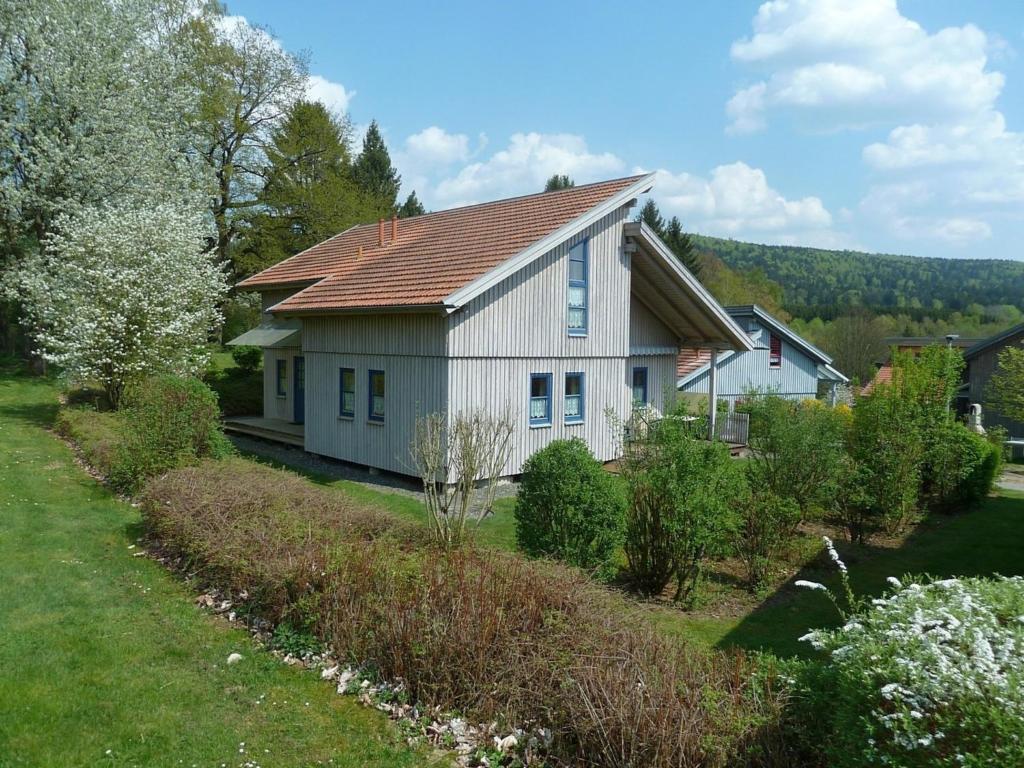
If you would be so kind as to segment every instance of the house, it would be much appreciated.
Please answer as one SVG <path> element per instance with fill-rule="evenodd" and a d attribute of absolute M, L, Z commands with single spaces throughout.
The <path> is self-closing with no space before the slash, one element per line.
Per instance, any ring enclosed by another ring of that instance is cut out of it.
<path fill-rule="evenodd" d="M 606 410 L 627 417 L 636 402 L 660 410 L 673 391 L 677 354 L 682 344 L 730 350 L 751 350 L 752 339 L 679 262 L 648 226 L 630 219 L 637 197 L 652 187 L 654 175 L 643 175 L 354 227 L 240 282 L 238 288 L 262 293 L 262 325 L 230 342 L 264 347 L 264 413 L 248 425 L 290 437 L 311 452 L 379 469 L 412 474 L 409 448 L 417 417 L 432 412 L 456 413 L 510 407 L 519 415 L 512 454 L 503 474 L 516 475 L 529 455 L 556 438 L 581 436 L 601 461 L 618 457 Z"/>
<path fill-rule="evenodd" d="M 893 372 L 892 355 L 893 351 L 908 353 L 916 357 L 926 347 L 936 345 L 947 345 L 960 349 L 966 349 L 982 340 L 977 338 L 964 338 L 955 333 L 947 336 L 923 337 L 889 337 L 884 340 L 887 351 L 884 357 L 877 361 L 879 366 L 873 379 L 864 386 L 861 391 L 862 396 L 868 394 L 880 383 L 886 383 L 891 381 Z"/>
<path fill-rule="evenodd" d="M 827 382 L 834 402 L 837 385 L 848 383 L 849 379 L 832 366 L 832 358 L 797 334 L 758 305 L 725 307 L 730 317 L 748 334 L 755 348 L 747 351 L 739 349 L 721 352 L 706 348 L 692 347 L 681 349 L 677 365 L 677 386 L 680 391 L 706 398 L 710 387 L 715 387 L 718 401 L 726 400 L 730 410 L 752 390 L 776 393 L 784 397 L 795 399 L 817 398 L 820 382 Z"/>
<path fill-rule="evenodd" d="M 1015 346 L 1019 348 L 1024 344 L 1024 322 L 1003 332 L 977 342 L 964 351 L 966 366 L 966 397 L 968 402 L 981 404 L 983 424 L 987 427 L 1000 426 L 1006 428 L 1011 438 L 1024 438 L 1024 424 L 1004 417 L 995 410 L 987 406 L 987 389 L 992 375 L 998 368 L 998 355 L 1009 346 Z"/>

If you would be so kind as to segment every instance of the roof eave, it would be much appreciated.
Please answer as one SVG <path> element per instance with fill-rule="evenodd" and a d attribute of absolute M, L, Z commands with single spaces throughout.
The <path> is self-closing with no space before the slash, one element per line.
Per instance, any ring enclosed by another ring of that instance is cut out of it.
<path fill-rule="evenodd" d="M 556 230 L 505 261 L 493 269 L 454 292 L 444 299 L 443 303 L 450 308 L 448 312 L 454 312 L 557 246 L 641 194 L 649 191 L 653 184 L 655 174 L 651 173 Z"/>
<path fill-rule="evenodd" d="M 296 309 L 280 308 L 280 304 L 270 307 L 267 311 L 276 316 L 283 317 L 326 316 L 361 314 L 402 314 L 407 313 L 430 314 L 447 314 L 454 310 L 441 303 L 422 304 L 380 305 L 349 307 L 333 307 Z"/>
<path fill-rule="evenodd" d="M 776 331 L 781 335 L 786 337 L 793 345 L 799 347 L 812 358 L 816 358 L 820 364 L 831 365 L 833 359 L 821 350 L 796 333 L 782 322 L 778 320 L 757 304 L 752 305 L 732 306 L 724 308 L 731 315 L 753 315 Z"/>
<path fill-rule="evenodd" d="M 702 301 L 712 315 L 721 325 L 723 330 L 731 343 L 731 348 L 738 351 L 751 351 L 755 348 L 753 341 L 700 282 L 680 264 L 674 254 L 668 247 L 645 222 L 634 222 L 626 225 L 626 235 L 642 239 L 649 250 L 657 255 L 668 269 L 678 277 L 696 297 Z"/>

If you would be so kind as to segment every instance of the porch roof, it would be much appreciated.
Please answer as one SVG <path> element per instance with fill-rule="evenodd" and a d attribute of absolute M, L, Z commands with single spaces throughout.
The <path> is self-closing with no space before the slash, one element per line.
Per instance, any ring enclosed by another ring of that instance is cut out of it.
<path fill-rule="evenodd" d="M 227 342 L 228 346 L 254 346 L 266 348 L 278 348 L 301 347 L 301 337 L 302 327 L 301 320 L 293 319 L 284 320 L 276 319 L 264 319 L 260 325 Z"/>

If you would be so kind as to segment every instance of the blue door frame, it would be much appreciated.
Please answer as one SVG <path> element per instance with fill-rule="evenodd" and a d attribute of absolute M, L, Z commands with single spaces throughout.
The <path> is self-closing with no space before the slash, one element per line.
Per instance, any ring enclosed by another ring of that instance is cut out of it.
<path fill-rule="evenodd" d="M 300 356 L 295 356 L 293 366 L 293 421 L 297 424 L 304 424 L 304 358 Z"/>

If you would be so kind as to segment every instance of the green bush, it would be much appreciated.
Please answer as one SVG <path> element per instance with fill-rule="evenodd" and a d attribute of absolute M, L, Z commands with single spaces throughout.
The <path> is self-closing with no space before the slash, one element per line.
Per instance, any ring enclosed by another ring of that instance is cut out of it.
<path fill-rule="evenodd" d="M 955 511 L 979 502 L 990 490 L 1001 465 L 1001 451 L 982 436 L 973 432 L 960 423 L 949 421 L 940 428 L 934 430 L 934 439 L 928 447 L 925 456 L 924 485 L 929 506 L 933 509 L 945 511 Z"/>
<path fill-rule="evenodd" d="M 124 493 L 135 493 L 145 479 L 204 457 L 221 458 L 234 451 L 221 430 L 219 409 L 215 393 L 199 380 L 169 376 L 157 376 L 133 385 L 126 394 L 123 405 L 124 439 L 116 449 L 108 479 L 113 487 Z"/>
<path fill-rule="evenodd" d="M 791 499 L 797 506 L 800 514 L 793 521 L 793 530 L 798 522 L 815 517 L 834 508 L 838 489 L 836 482 L 838 464 L 842 461 L 847 418 L 842 411 L 832 408 L 817 400 L 795 401 L 772 394 L 754 394 L 744 405 L 751 418 L 750 443 L 752 454 L 746 466 L 751 487 L 763 489 L 778 499 Z"/>
<path fill-rule="evenodd" d="M 1024 622 L 1024 580 L 1018 577 L 990 579 L 973 578 L 902 584 L 894 579 L 895 590 L 884 598 L 873 600 L 870 609 L 850 616 L 842 628 L 813 632 L 804 638 L 828 655 L 826 662 L 803 665 L 799 677 L 802 689 L 792 700 L 793 738 L 823 753 L 828 765 L 837 768 L 883 765 L 923 768 L 1024 765 Z"/>
<path fill-rule="evenodd" d="M 728 447 L 720 441 L 707 442 L 679 413 L 652 424 L 642 434 L 638 429 L 622 460 L 622 475 L 627 487 L 625 550 L 631 576 L 638 591 L 648 595 L 659 595 L 672 580 L 676 584 L 675 599 L 689 604 L 695 600 L 706 558 L 726 552 L 734 524 L 734 503 L 744 492 L 743 472 L 731 458 Z"/>
<path fill-rule="evenodd" d="M 614 575 L 616 556 L 622 542 L 625 500 L 621 484 L 593 457 L 584 441 L 575 438 L 570 440 L 556 440 L 530 457 L 524 465 L 515 507 L 516 537 L 518 548 L 532 557 L 551 557 L 594 572 L 602 578 Z"/>
<path fill-rule="evenodd" d="M 755 592 L 768 584 L 772 566 L 776 565 L 783 550 L 792 537 L 792 532 L 800 518 L 800 508 L 794 500 L 777 496 L 769 490 L 754 492 L 738 503 L 739 513 L 737 526 L 734 533 L 734 550 L 744 564 L 748 587 Z"/>
<path fill-rule="evenodd" d="M 217 395 L 221 411 L 225 417 L 263 414 L 263 396 L 264 378 L 262 370 L 246 371 L 236 366 L 222 371 L 217 371 L 206 376 L 205 380 L 207 384 Z"/>
<path fill-rule="evenodd" d="M 242 371 L 248 373 L 256 371 L 261 367 L 263 360 L 263 350 L 258 346 L 234 346 L 231 351 L 231 355 L 237 367 Z"/>
<path fill-rule="evenodd" d="M 64 407 L 58 413 L 55 424 L 55 428 L 57 432 L 74 443 L 86 462 L 104 477 L 109 477 L 114 461 L 124 437 L 124 418 L 122 412 L 99 411 L 86 407 Z"/>

